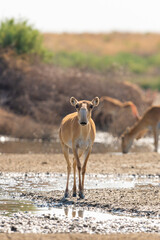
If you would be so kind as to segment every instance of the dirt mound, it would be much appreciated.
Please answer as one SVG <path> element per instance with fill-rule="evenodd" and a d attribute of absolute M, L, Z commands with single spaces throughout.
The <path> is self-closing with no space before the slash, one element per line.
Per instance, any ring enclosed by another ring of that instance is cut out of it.
<path fill-rule="evenodd" d="M 54 134 L 54 128 L 49 125 L 38 123 L 36 122 L 28 116 L 20 116 L 16 114 L 12 113 L 1 108 L 0 109 L 0 135 L 6 135 L 18 138 L 35 139 L 42 139 L 47 140 L 52 138 Z"/>
<path fill-rule="evenodd" d="M 25 59 L 17 57 L 13 52 L 0 52 L 0 67 L 1 71 L 0 76 L 0 103 L 3 108 L 13 112 L 13 113 L 25 116 L 28 116 L 38 123 L 46 124 L 59 125 L 62 118 L 67 114 L 74 111 L 73 107 L 70 106 L 69 100 L 72 95 L 78 99 L 87 99 L 91 100 L 96 96 L 108 96 L 116 98 L 122 101 L 132 101 L 137 107 L 140 113 L 141 114 L 151 103 L 151 101 L 147 99 L 144 92 L 138 87 L 132 84 L 116 80 L 111 79 L 110 75 L 106 76 L 98 73 L 83 71 L 76 69 L 63 69 L 52 65 L 42 64 L 37 61 L 30 63 Z M 125 126 L 130 125 L 125 116 L 122 124 Z M 96 122 L 98 126 L 98 119 Z M 117 127 L 121 129 L 121 126 Z"/>

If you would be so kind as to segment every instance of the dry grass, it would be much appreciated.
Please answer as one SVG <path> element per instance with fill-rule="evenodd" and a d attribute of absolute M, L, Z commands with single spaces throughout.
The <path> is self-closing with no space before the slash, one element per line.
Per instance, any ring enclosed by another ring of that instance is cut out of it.
<path fill-rule="evenodd" d="M 139 34 L 121 33 L 99 34 L 65 34 L 67 33 L 61 34 L 53 34 L 45 33 L 44 36 L 44 43 L 45 47 L 54 51 L 55 52 L 63 51 L 70 52 L 77 52 L 94 53 L 100 55 L 114 55 L 121 52 L 134 53 L 140 55 L 149 55 L 154 54 L 160 51 L 160 34 Z"/>
<path fill-rule="evenodd" d="M 45 33 L 44 36 L 44 44 L 46 48 L 50 49 L 53 53 L 53 57 L 49 60 L 56 65 L 64 67 L 76 67 L 80 69 L 88 69 L 95 71 L 106 73 L 110 72 L 114 75 L 114 71 L 119 71 L 119 77 L 121 77 L 121 74 L 127 74 L 127 80 L 133 82 L 146 89 L 160 90 L 160 79 L 159 75 L 160 55 L 160 34 L 139 34 L 121 33 L 99 34 L 49 34 Z"/>

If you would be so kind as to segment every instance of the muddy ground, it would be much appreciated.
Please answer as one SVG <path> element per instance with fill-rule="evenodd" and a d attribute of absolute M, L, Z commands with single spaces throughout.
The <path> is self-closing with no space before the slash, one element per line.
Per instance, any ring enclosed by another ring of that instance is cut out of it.
<path fill-rule="evenodd" d="M 118 174 L 153 174 L 160 175 L 160 154 L 151 152 L 145 153 L 130 153 L 125 155 L 113 153 L 103 154 L 91 154 L 87 166 L 87 173 Z M 53 172 L 66 173 L 66 163 L 63 154 L 2 154 L 0 157 L 0 168 L 1 172 Z M 70 157 L 72 163 L 72 154 Z"/>
<path fill-rule="evenodd" d="M 81 207 L 86 209 L 95 210 L 99 210 L 102 212 L 116 214 L 123 216 L 145 217 L 147 219 L 160 219 L 160 206 L 159 202 L 160 196 L 160 190 L 159 185 L 142 185 L 138 185 L 133 188 L 111 189 L 89 189 L 85 190 L 85 199 L 80 200 L 78 196 L 75 198 L 72 197 L 70 191 L 70 197 L 63 201 L 63 191 L 55 191 L 35 193 L 36 192 L 22 193 L 23 197 L 27 197 L 34 201 L 47 202 L 48 204 L 53 203 L 59 204 L 61 203 L 65 206 Z M 87 168 L 87 173 L 104 174 L 119 176 L 130 175 L 134 178 L 144 176 L 148 178 L 155 178 L 160 179 L 160 154 L 151 152 L 149 153 L 132 153 L 125 155 L 117 154 L 92 154 L 90 157 Z M 66 163 L 62 154 L 2 154 L 0 157 L 0 166 L 1 172 L 21 172 L 25 173 L 30 172 L 42 172 L 49 173 L 53 172 L 62 173 L 66 173 Z M 9 239 L 13 240 L 26 239 L 24 240 L 32 239 L 41 240 L 45 239 L 48 240 L 53 239 L 57 240 L 62 239 L 72 240 L 87 239 L 96 239 L 100 240 L 107 239 L 160 239 L 159 231 L 159 227 L 153 224 L 152 228 L 149 228 L 148 232 L 154 232 L 154 234 L 141 233 L 127 234 L 113 234 L 105 235 L 71 234 L 51 234 L 47 235 L 29 234 L 22 235 L 17 233 L 11 234 L 0 234 L 0 239 L 4 240 Z M 138 228 L 141 223 L 137 224 L 137 230 Z"/>

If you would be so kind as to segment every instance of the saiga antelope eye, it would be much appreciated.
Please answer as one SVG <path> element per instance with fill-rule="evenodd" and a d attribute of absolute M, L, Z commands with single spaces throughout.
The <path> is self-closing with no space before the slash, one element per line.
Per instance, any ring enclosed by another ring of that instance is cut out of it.
<path fill-rule="evenodd" d="M 90 109 L 93 109 L 93 105 L 90 105 Z"/>
<path fill-rule="evenodd" d="M 76 107 L 77 110 L 79 108 L 79 104 L 76 104 L 75 108 Z"/>

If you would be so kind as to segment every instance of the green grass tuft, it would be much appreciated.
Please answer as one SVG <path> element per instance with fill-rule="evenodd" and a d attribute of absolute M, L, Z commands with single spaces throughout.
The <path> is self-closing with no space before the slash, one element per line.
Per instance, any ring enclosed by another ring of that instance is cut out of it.
<path fill-rule="evenodd" d="M 91 70 L 106 71 L 113 66 L 122 67 L 126 68 L 127 69 L 136 74 L 145 73 L 150 66 L 151 65 L 155 64 L 154 62 L 158 60 L 143 57 L 136 55 L 128 53 L 120 53 L 114 56 L 101 56 L 93 54 L 88 54 L 80 52 L 58 52 L 53 55 L 53 63 L 59 65 L 63 67 L 75 67 L 91 69 Z"/>
<path fill-rule="evenodd" d="M 132 82 L 139 85 L 140 86 L 144 89 L 149 89 L 156 90 L 160 91 L 160 77 L 141 77 L 139 78 L 134 78 L 130 81 Z"/>
<path fill-rule="evenodd" d="M 0 48 L 11 48 L 15 50 L 17 54 L 36 54 L 43 58 L 46 62 L 53 55 L 47 50 L 43 47 L 43 38 L 39 31 L 35 29 L 30 25 L 29 26 L 26 20 L 19 20 L 17 21 L 13 19 L 8 19 L 6 20 L 1 22 L 0 25 Z"/>

